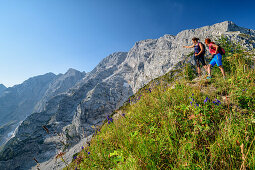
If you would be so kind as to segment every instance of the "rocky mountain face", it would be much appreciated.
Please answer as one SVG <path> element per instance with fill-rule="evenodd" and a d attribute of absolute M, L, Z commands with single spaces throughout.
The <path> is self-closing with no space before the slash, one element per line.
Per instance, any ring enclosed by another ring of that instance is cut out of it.
<path fill-rule="evenodd" d="M 66 92 L 70 88 L 75 85 L 77 81 L 81 80 L 86 74 L 80 72 L 73 69 L 69 69 L 64 75 L 60 74 L 56 75 L 52 73 L 48 73 L 44 75 L 34 77 L 27 80 L 23 83 L 10 88 L 6 89 L 0 97 L 0 144 L 2 144 L 12 136 L 15 129 L 20 123 L 22 121 L 28 116 L 32 113 L 42 111 L 47 101 L 52 97 L 59 94 Z"/>
<path fill-rule="evenodd" d="M 29 169 L 36 164 L 33 158 L 40 162 L 40 169 L 57 169 L 61 168 L 54 158 L 60 150 L 68 151 L 73 150 L 72 147 L 94 132 L 93 126 L 99 126 L 111 112 L 120 107 L 129 97 L 146 84 L 153 79 L 164 74 L 173 69 L 177 63 L 187 58 L 192 49 L 184 49 L 182 45 L 191 45 L 191 38 L 196 37 L 203 41 L 208 37 L 213 40 L 223 35 L 227 36 L 231 40 L 240 42 L 250 49 L 255 47 L 255 31 L 237 26 L 233 22 L 227 21 L 221 23 L 196 29 L 182 31 L 175 36 L 171 35 L 166 35 L 157 39 L 143 40 L 135 43 L 133 47 L 128 53 L 122 52 L 114 53 L 101 61 L 95 69 L 88 73 L 71 88 L 65 93 L 61 93 L 43 101 L 44 104 L 36 106 L 38 112 L 32 114 L 23 121 L 17 130 L 14 137 L 9 140 L 3 147 L 0 152 L 0 169 Z M 48 96 L 56 91 L 50 90 Z M 187 59 L 192 62 L 192 57 Z"/>
<path fill-rule="evenodd" d="M 3 84 L 0 84 L 0 96 L 2 93 L 6 88 Z"/>

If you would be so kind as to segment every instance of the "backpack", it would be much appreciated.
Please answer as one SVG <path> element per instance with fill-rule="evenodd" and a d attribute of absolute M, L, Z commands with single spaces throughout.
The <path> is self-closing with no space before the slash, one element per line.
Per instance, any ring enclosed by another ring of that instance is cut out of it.
<path fill-rule="evenodd" d="M 201 54 L 203 54 L 203 56 L 206 52 L 206 48 L 204 44 L 200 42 L 198 42 L 202 44 L 200 45 L 202 45 L 204 50 Z M 198 47 L 200 48 L 200 46 Z M 200 50 L 201 50 L 202 49 L 200 49 Z"/>
<path fill-rule="evenodd" d="M 218 51 L 221 55 L 225 55 L 225 50 L 219 45 L 218 44 L 219 48 Z"/>

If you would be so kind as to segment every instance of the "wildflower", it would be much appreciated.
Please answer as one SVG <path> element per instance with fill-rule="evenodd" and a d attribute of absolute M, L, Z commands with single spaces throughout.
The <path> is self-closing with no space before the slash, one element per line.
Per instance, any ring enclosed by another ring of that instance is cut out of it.
<path fill-rule="evenodd" d="M 111 124 L 109 123 L 113 122 L 113 120 L 108 114 L 107 118 L 108 120 L 108 124 Z"/>
<path fill-rule="evenodd" d="M 217 98 L 216 100 L 220 105 L 221 103 Z"/>
<path fill-rule="evenodd" d="M 77 167 L 74 169 L 77 170 Z"/>
<path fill-rule="evenodd" d="M 125 117 L 125 113 L 123 113 L 122 116 Z"/>
<path fill-rule="evenodd" d="M 149 88 L 149 92 L 151 93 L 151 88 Z"/>
<path fill-rule="evenodd" d="M 73 157 L 74 161 L 77 157 L 75 156 Z"/>
<path fill-rule="evenodd" d="M 192 93 L 192 96 L 194 96 L 194 93 Z"/>
<path fill-rule="evenodd" d="M 193 97 L 192 100 L 193 101 L 194 101 Z"/>
<path fill-rule="evenodd" d="M 88 152 L 88 155 L 90 155 L 90 152 Z"/>
<path fill-rule="evenodd" d="M 196 106 L 199 107 L 199 105 L 200 104 L 196 103 Z"/>
<path fill-rule="evenodd" d="M 205 100 L 204 101 L 204 105 L 207 101 L 208 103 L 209 98 L 207 96 Z"/>
<path fill-rule="evenodd" d="M 82 145 L 81 149 L 83 150 L 84 148 Z"/>
<path fill-rule="evenodd" d="M 192 106 L 192 101 L 190 103 Z"/>

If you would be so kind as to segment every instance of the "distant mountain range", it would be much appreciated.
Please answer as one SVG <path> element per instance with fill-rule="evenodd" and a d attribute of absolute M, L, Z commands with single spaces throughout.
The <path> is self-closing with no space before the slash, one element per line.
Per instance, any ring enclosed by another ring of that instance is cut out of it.
<path fill-rule="evenodd" d="M 127 99 L 150 81 L 174 69 L 179 62 L 185 60 L 188 62 L 193 62 L 193 58 L 187 58 L 187 56 L 192 50 L 184 49 L 183 45 L 191 45 L 191 39 L 195 36 L 203 40 L 208 37 L 214 40 L 223 35 L 227 37 L 231 40 L 240 42 L 246 48 L 251 49 L 255 47 L 255 31 L 253 30 L 240 27 L 229 21 L 224 22 L 191 30 L 185 30 L 179 33 L 175 36 L 171 35 L 166 35 L 157 39 L 150 39 L 137 42 L 129 52 L 117 52 L 110 55 L 104 59 L 90 72 L 85 74 L 75 70 L 71 69 L 64 75 L 55 75 L 51 73 L 29 79 L 20 85 L 5 89 L 0 96 L 0 121 L 3 130 L 7 126 L 11 126 L 12 132 L 17 125 L 21 122 L 10 140 L 2 146 L 0 153 L 0 169 L 29 169 L 36 165 L 34 158 L 40 162 L 40 169 L 60 169 L 64 163 L 56 163 L 55 156 L 61 150 L 69 151 L 81 140 L 94 133 L 94 129 L 91 127 L 101 125 L 108 115 L 121 106 Z M 8 131 L 3 134 L 2 138 L 11 132 Z"/>
<path fill-rule="evenodd" d="M 44 75 L 34 77 L 27 80 L 21 84 L 9 88 L 5 88 L 0 97 L 0 144 L 2 144 L 8 139 L 12 136 L 15 129 L 20 123 L 22 121 L 28 116 L 32 113 L 42 111 L 46 103 L 50 98 L 54 96 L 65 92 L 75 84 L 86 75 L 85 74 L 73 69 L 69 69 L 64 75 L 62 74 L 56 75 L 52 73 L 48 73 Z"/>

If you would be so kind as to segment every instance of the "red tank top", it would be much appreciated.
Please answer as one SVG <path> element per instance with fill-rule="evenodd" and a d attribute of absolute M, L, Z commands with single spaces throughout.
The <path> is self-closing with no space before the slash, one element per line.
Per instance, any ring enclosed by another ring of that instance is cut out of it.
<path fill-rule="evenodd" d="M 209 52 L 212 54 L 214 54 L 216 50 L 216 48 L 211 46 L 216 43 L 212 42 L 209 44 Z M 217 54 L 219 53 L 218 51 Z"/>

